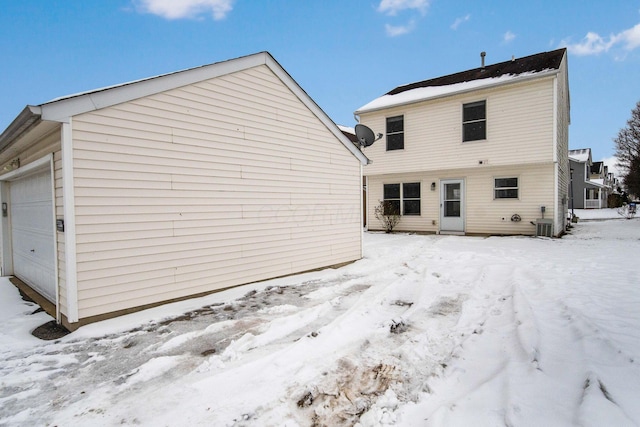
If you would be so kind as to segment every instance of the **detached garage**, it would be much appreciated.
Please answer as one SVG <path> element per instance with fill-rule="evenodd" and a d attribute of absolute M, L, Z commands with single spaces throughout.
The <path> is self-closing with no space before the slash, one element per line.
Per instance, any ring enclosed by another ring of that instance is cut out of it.
<path fill-rule="evenodd" d="M 267 52 L 58 99 L 36 106 L 27 106 L 0 136 L 0 197 L 2 205 L 1 272 L 50 311 L 67 329 L 152 306 L 261 280 L 354 261 L 362 257 L 361 167 L 368 160 Z"/>

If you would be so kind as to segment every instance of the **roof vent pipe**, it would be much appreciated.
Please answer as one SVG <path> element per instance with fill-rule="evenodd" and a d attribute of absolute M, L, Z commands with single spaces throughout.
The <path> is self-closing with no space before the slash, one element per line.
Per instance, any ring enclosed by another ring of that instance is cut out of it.
<path fill-rule="evenodd" d="M 481 58 L 481 68 L 485 69 L 485 60 L 486 52 L 482 51 L 480 54 Z"/>

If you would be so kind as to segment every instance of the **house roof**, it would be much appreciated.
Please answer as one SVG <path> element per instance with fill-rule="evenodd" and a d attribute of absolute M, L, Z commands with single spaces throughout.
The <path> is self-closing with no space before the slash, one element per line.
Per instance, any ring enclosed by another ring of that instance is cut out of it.
<path fill-rule="evenodd" d="M 329 117 L 267 51 L 189 69 L 129 82 L 57 98 L 39 105 L 28 105 L 0 135 L 0 153 L 42 122 L 69 122 L 70 118 L 76 115 L 96 110 L 217 77 L 263 65 L 267 66 L 298 98 L 341 142 L 363 165 L 368 163 L 367 157 L 346 137 Z"/>
<path fill-rule="evenodd" d="M 604 162 L 600 161 L 598 162 L 593 162 L 591 166 L 591 173 L 594 174 L 598 174 L 602 173 L 603 163 Z"/>
<path fill-rule="evenodd" d="M 585 149 L 581 149 L 569 150 L 568 157 L 572 160 L 579 162 L 585 163 L 586 162 L 590 162 L 591 158 L 591 152 L 590 148 L 583 148 Z"/>
<path fill-rule="evenodd" d="M 356 110 L 355 114 L 383 109 L 395 106 L 413 103 L 492 86 L 505 84 L 532 78 L 537 78 L 557 73 L 566 54 L 566 48 L 540 53 L 499 63 L 439 77 L 399 86 Z"/>
<path fill-rule="evenodd" d="M 349 127 L 340 125 L 338 125 L 338 127 L 341 131 L 350 141 L 354 143 L 354 144 L 358 142 L 358 140 L 355 134 L 355 130 L 353 127 Z"/>
<path fill-rule="evenodd" d="M 585 187 L 602 188 L 607 188 L 606 184 L 605 186 L 604 184 L 604 180 L 602 179 L 591 179 L 589 180 L 584 182 Z"/>

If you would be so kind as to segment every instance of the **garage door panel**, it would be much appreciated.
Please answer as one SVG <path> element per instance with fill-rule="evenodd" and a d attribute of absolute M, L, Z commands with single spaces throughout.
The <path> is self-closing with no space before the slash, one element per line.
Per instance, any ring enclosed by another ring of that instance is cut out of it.
<path fill-rule="evenodd" d="M 12 213 L 12 228 L 18 230 L 22 230 L 48 238 L 52 235 L 53 228 L 53 224 L 50 220 L 52 214 L 51 211 L 51 199 L 46 204 L 40 203 L 36 204 L 16 205 L 14 201 L 11 211 Z M 47 217 L 49 220 L 43 220 Z"/>
<path fill-rule="evenodd" d="M 10 182 L 10 202 L 14 275 L 22 280 L 51 301 L 55 302 L 55 263 L 53 217 L 52 188 L 50 172 L 48 169 L 32 175 Z"/>

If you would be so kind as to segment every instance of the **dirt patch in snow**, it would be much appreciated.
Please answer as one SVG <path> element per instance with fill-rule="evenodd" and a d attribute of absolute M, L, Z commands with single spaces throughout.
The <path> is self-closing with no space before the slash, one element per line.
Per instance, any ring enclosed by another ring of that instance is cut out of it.
<path fill-rule="evenodd" d="M 312 426 L 350 426 L 355 424 L 363 413 L 367 411 L 376 400 L 390 388 L 393 383 L 400 381 L 401 373 L 395 365 L 382 363 L 371 365 L 360 365 L 360 361 L 343 358 L 337 362 L 335 370 L 326 373 L 327 380 L 311 389 L 305 391 L 297 400 L 296 404 L 302 410 L 308 411 L 312 422 Z"/>

